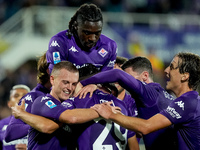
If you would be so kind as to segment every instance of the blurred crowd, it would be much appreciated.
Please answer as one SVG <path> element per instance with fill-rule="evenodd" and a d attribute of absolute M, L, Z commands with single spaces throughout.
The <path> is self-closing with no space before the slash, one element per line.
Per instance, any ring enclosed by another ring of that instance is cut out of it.
<path fill-rule="evenodd" d="M 32 5 L 51 6 L 61 6 L 78 7 L 82 4 L 87 2 L 88 3 L 93 3 L 99 6 L 102 10 L 102 11 L 121 12 L 127 12 L 148 13 L 168 13 L 189 14 L 199 14 L 200 12 L 200 1 L 198 0 L 175 0 L 177 1 L 171 0 L 0 0 L 0 24 L 6 20 L 22 8 L 27 7 L 34 6 Z"/>
<path fill-rule="evenodd" d="M 10 115 L 11 114 L 10 110 L 7 105 L 7 103 L 9 99 L 10 91 L 13 86 L 18 84 L 22 84 L 26 85 L 31 89 L 36 86 L 37 82 L 37 61 L 35 60 L 29 60 L 22 65 L 16 70 L 14 72 L 10 70 L 5 70 L 5 78 L 3 78 L 0 82 L 0 119 L 4 118 Z"/>

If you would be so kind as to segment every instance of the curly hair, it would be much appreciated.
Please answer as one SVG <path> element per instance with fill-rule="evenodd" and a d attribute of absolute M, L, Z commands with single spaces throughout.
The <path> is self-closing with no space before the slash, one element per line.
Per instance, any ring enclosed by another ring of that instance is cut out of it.
<path fill-rule="evenodd" d="M 101 21 L 103 22 L 103 18 L 102 13 L 100 8 L 93 4 L 84 4 L 79 7 L 81 8 L 79 8 L 71 19 L 68 26 L 69 30 L 67 34 L 70 37 L 74 34 L 76 33 L 75 26 L 76 25 L 74 25 L 78 18 L 79 19 L 83 22 L 86 21 L 94 22 Z"/>

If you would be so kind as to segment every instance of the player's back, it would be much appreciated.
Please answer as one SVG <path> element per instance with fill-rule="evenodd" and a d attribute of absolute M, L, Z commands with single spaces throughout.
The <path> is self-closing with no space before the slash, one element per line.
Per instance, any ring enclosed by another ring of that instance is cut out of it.
<path fill-rule="evenodd" d="M 89 122 L 81 125 L 78 125 L 78 130 L 76 127 L 76 131 L 79 137 L 78 138 L 78 146 L 79 150 L 86 150 L 105 149 L 113 150 L 126 149 L 127 139 L 135 134 L 134 132 L 131 132 L 121 127 L 115 123 L 109 120 L 106 120 L 100 117 Z M 98 90 L 96 90 L 93 94 L 92 98 L 89 98 L 88 95 L 85 99 L 81 99 L 75 98 L 74 100 L 74 104 L 76 108 L 89 108 L 94 105 L 109 101 L 113 101 L 113 106 L 117 106 L 121 108 L 121 112 L 125 115 L 129 115 L 126 106 L 123 101 L 119 100 L 115 97 L 113 95 L 107 94 L 104 93 Z"/>

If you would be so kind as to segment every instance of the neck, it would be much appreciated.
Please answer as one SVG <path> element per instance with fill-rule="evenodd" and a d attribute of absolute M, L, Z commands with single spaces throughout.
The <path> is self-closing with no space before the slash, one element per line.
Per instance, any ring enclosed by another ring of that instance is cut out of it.
<path fill-rule="evenodd" d="M 179 97 L 185 93 L 190 92 L 188 91 L 193 91 L 193 89 L 189 88 L 188 85 L 182 85 L 182 83 L 179 87 L 174 90 L 173 91 L 177 98 L 178 97 Z"/>
<path fill-rule="evenodd" d="M 123 90 L 118 96 L 117 98 L 121 100 L 124 100 L 125 94 L 125 90 Z"/>

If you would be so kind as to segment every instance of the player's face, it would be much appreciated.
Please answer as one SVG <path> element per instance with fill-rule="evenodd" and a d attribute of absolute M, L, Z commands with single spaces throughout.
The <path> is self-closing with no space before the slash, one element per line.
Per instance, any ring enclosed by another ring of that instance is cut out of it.
<path fill-rule="evenodd" d="M 171 90 L 174 92 L 176 92 L 177 88 L 178 88 L 182 85 L 180 84 L 181 82 L 181 73 L 180 75 L 178 64 L 179 59 L 177 56 L 175 57 L 174 58 L 170 64 L 165 70 L 166 76 L 168 79 L 166 86 L 166 89 Z"/>
<path fill-rule="evenodd" d="M 131 75 L 132 76 L 136 79 L 141 80 L 139 81 L 143 81 L 142 76 L 142 74 L 140 74 L 137 72 L 133 71 L 131 67 L 129 67 L 124 70 L 124 71 Z"/>
<path fill-rule="evenodd" d="M 51 92 L 52 96 L 61 101 L 61 102 L 68 99 L 73 93 L 75 89 L 78 82 L 79 77 L 79 73 L 77 71 L 76 73 L 72 72 L 69 71 L 65 69 L 61 69 L 59 74 L 56 76 L 51 76 L 50 80 L 51 80 L 52 87 L 52 91 Z"/>
<path fill-rule="evenodd" d="M 98 41 L 101 34 L 103 23 L 102 25 L 102 21 L 93 22 L 87 21 L 84 22 L 78 21 L 77 29 L 77 33 L 79 38 L 79 40 L 81 44 L 85 49 L 86 50 L 90 49 L 96 45 L 97 41 Z"/>
<path fill-rule="evenodd" d="M 10 102 L 9 106 L 11 107 L 14 106 L 14 105 L 19 103 L 19 101 L 24 95 L 28 93 L 29 92 L 25 89 L 20 88 L 18 89 L 13 90 L 10 96 L 9 104 Z"/>

